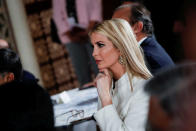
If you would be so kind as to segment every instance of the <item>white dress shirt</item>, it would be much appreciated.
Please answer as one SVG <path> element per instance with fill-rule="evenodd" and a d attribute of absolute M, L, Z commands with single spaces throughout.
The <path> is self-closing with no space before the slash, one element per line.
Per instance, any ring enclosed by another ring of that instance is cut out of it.
<path fill-rule="evenodd" d="M 142 38 L 138 43 L 140 46 L 144 40 L 148 38 L 146 37 Z"/>

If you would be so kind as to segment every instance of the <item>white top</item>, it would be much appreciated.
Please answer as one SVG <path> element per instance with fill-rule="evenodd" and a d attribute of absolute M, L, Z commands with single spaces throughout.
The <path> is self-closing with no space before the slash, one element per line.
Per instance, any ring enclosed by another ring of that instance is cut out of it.
<path fill-rule="evenodd" d="M 146 37 L 142 38 L 138 43 L 140 46 L 144 40 L 148 38 Z"/>
<path fill-rule="evenodd" d="M 94 118 L 95 118 L 99 126 L 102 131 L 145 131 L 145 125 L 147 117 L 148 111 L 149 100 L 149 96 L 144 92 L 143 87 L 145 83 L 146 80 L 145 80 L 141 78 L 135 77 L 132 79 L 133 91 L 131 91 L 130 83 L 128 78 L 128 74 L 126 73 L 116 82 L 115 83 L 115 89 L 111 88 L 111 92 L 112 100 L 113 104 L 100 109 L 94 114 Z"/>

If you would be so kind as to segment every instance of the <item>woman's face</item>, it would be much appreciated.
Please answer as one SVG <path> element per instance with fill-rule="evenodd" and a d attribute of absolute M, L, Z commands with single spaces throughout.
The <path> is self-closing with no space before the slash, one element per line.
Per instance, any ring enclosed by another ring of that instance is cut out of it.
<path fill-rule="evenodd" d="M 118 63 L 118 59 L 120 55 L 120 54 L 119 50 L 113 46 L 113 43 L 104 36 L 98 33 L 92 33 L 91 38 L 91 42 L 94 48 L 93 53 L 94 54 L 92 54 L 96 62 L 96 65 L 97 63 L 99 69 L 103 69 L 107 68 L 112 69 L 112 67 L 116 67 L 114 66 L 120 63 Z"/>

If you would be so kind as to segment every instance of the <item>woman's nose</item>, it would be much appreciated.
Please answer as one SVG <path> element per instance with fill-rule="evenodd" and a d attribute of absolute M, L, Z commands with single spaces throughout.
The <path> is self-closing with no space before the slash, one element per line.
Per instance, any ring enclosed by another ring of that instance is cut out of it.
<path fill-rule="evenodd" d="M 94 58 L 98 53 L 97 49 L 94 47 L 92 55 Z"/>

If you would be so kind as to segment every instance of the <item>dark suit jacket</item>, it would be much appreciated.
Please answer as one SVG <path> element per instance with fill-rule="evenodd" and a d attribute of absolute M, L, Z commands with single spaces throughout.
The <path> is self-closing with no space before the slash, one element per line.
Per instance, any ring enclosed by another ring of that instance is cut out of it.
<path fill-rule="evenodd" d="M 152 74 L 156 74 L 158 72 L 162 69 L 167 67 L 174 66 L 174 63 L 172 59 L 171 58 L 159 43 L 152 37 L 146 37 L 148 38 L 144 40 L 141 44 L 141 46 L 144 52 L 145 60 L 149 69 L 150 70 Z"/>
<path fill-rule="evenodd" d="M 23 70 L 22 77 L 22 81 L 38 81 L 36 82 L 40 81 L 30 72 L 26 70 Z"/>

